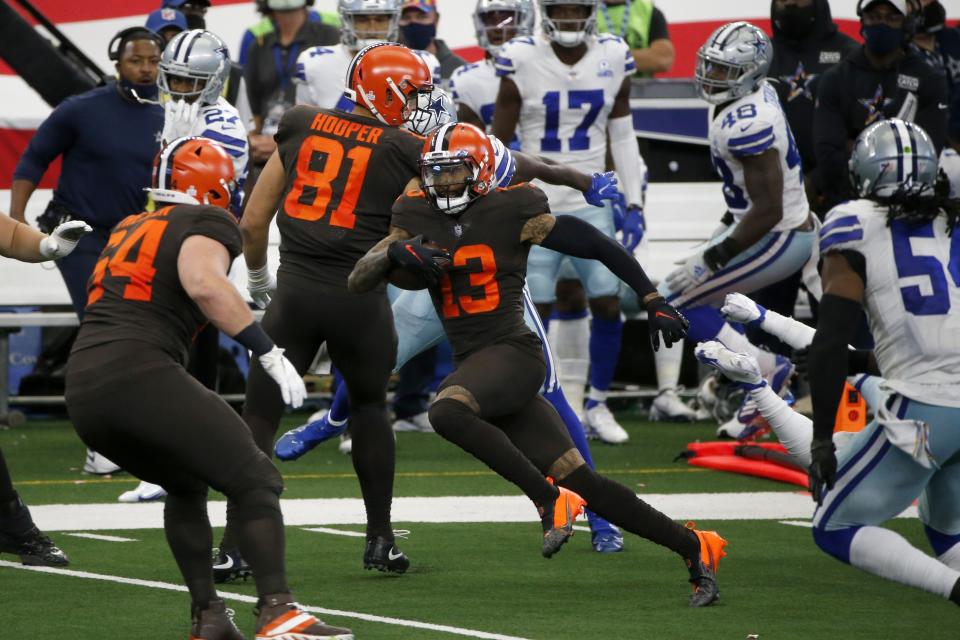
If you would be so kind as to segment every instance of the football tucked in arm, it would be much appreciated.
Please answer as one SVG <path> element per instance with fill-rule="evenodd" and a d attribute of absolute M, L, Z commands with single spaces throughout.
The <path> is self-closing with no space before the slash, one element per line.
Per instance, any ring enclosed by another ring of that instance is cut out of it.
<path fill-rule="evenodd" d="M 420 290 L 428 288 L 429 284 L 421 272 L 399 266 L 394 266 L 389 273 L 388 278 L 389 283 L 399 288 L 406 290 Z M 451 263 L 449 257 L 436 257 L 433 261 L 445 271 Z M 426 239 L 422 244 L 427 247 L 439 250 L 443 250 L 439 245 Z"/>

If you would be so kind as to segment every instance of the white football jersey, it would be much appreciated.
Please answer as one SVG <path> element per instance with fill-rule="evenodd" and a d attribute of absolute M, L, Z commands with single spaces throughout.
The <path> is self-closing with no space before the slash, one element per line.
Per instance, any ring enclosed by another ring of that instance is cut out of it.
<path fill-rule="evenodd" d="M 943 406 L 960 407 L 960 255 L 960 251 L 951 249 L 955 243 L 960 243 L 960 233 L 952 239 L 947 232 L 945 215 L 924 224 L 911 225 L 902 220 L 887 221 L 887 208 L 868 200 L 857 200 L 841 204 L 830 211 L 820 232 L 820 252 L 851 250 L 864 256 L 866 265 L 865 305 L 875 345 L 875 355 L 880 371 L 891 389 L 917 401 Z"/>
<path fill-rule="evenodd" d="M 710 126 L 709 135 L 712 158 L 715 169 L 723 181 L 723 193 L 729 210 L 738 222 L 752 206 L 746 187 L 741 158 L 760 154 L 772 148 L 778 150 L 783 178 L 783 219 L 774 227 L 774 231 L 791 230 L 807 221 L 809 214 L 809 206 L 804 188 L 800 154 L 774 88 L 764 80 L 761 87 L 755 92 L 732 102 L 716 114 Z"/>
<path fill-rule="evenodd" d="M 505 45 L 495 62 L 497 76 L 511 76 L 521 94 L 522 104 L 517 133 L 522 151 L 529 154 L 543 156 L 574 167 L 587 174 L 604 171 L 607 151 L 607 122 L 617 95 L 625 78 L 635 73 L 636 67 L 628 45 L 620 37 L 604 34 L 586 39 L 587 51 L 575 65 L 569 67 L 557 58 L 548 39 L 540 35 L 515 38 Z M 545 184 L 538 181 L 537 185 L 546 193 L 554 212 L 575 211 L 585 208 L 582 193 L 572 188 Z"/>
<path fill-rule="evenodd" d="M 453 100 L 459 105 L 464 105 L 474 112 L 485 124 L 488 132 L 490 131 L 499 85 L 499 80 L 492 60 L 486 59 L 479 62 L 460 66 L 454 72 L 450 81 Z"/>
<path fill-rule="evenodd" d="M 323 108 L 340 108 L 346 111 L 351 111 L 351 102 L 343 96 L 347 72 L 356 52 L 341 44 L 330 46 L 317 46 L 306 49 L 298 57 L 294 81 L 297 85 L 296 104 L 306 104 Z M 427 64 L 436 82 L 440 81 L 440 64 L 435 55 L 425 51 L 415 51 Z"/>
<path fill-rule="evenodd" d="M 203 137 L 218 142 L 232 158 L 237 183 L 241 188 L 246 177 L 249 154 L 247 135 L 247 130 L 236 107 L 230 104 L 224 97 L 220 96 L 215 104 L 203 106 L 199 109 L 195 118 L 189 121 L 180 119 L 166 120 L 161 138 L 164 145 L 179 137 L 190 136 Z"/>

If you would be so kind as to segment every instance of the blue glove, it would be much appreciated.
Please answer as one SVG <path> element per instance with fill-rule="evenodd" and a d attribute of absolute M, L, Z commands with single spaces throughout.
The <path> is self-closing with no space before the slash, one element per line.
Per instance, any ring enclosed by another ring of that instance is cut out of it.
<path fill-rule="evenodd" d="M 584 199 L 590 204 L 597 207 L 601 207 L 605 206 L 604 200 L 611 200 L 616 198 L 619 194 L 616 187 L 618 182 L 614 172 L 607 172 L 603 173 L 594 173 L 592 177 L 590 189 L 584 192 Z"/>
<path fill-rule="evenodd" d="M 617 191 L 615 197 L 611 199 L 610 203 L 614 219 L 615 231 L 622 231 L 624 222 L 626 215 L 626 208 L 627 206 L 625 196 L 622 192 Z"/>
<path fill-rule="evenodd" d="M 646 226 L 643 209 L 635 205 L 626 208 L 621 224 L 622 238 L 621 243 L 628 252 L 632 253 L 642 240 L 644 235 Z"/>

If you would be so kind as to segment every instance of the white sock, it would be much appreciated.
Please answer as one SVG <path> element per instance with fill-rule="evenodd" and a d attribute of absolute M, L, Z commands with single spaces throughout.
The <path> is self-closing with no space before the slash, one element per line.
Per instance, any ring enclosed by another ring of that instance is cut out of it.
<path fill-rule="evenodd" d="M 790 317 L 784 316 L 768 309 L 760 326 L 766 332 L 779 339 L 794 349 L 803 349 L 811 344 L 816 330 Z"/>
<path fill-rule="evenodd" d="M 813 433 L 812 420 L 796 412 L 767 385 L 750 392 L 762 416 L 769 422 L 777 437 L 789 453 L 805 466 L 811 463 L 810 448 Z"/>
<path fill-rule="evenodd" d="M 668 349 L 661 343 L 660 349 L 654 353 L 655 365 L 659 392 L 676 389 L 679 383 L 683 353 L 684 341 L 681 340 Z"/>
<path fill-rule="evenodd" d="M 912 546 L 905 538 L 894 532 L 880 527 L 864 526 L 858 530 L 851 542 L 850 555 L 850 564 L 875 575 L 903 584 L 919 588 L 945 598 L 949 597 L 954 586 L 960 578 L 960 571 L 952 568 Z"/>
<path fill-rule="evenodd" d="M 592 386 L 590 386 L 589 392 L 587 396 L 587 399 L 594 402 L 603 404 L 606 403 L 608 395 L 608 391 L 599 390 Z"/>
<path fill-rule="evenodd" d="M 938 560 L 945 565 L 954 569 L 960 570 L 960 543 L 957 543 L 938 557 Z"/>
<path fill-rule="evenodd" d="M 749 341 L 746 336 L 738 332 L 731 326 L 727 323 L 724 323 L 716 338 L 732 351 L 749 355 L 756 359 L 761 370 L 766 377 L 776 367 L 776 358 L 774 354 L 765 350 L 758 348 Z"/>
<path fill-rule="evenodd" d="M 578 416 L 582 415 L 586 386 L 589 373 L 589 317 L 584 317 L 571 320 L 551 320 L 548 332 L 548 336 L 556 361 L 558 378 L 570 405 Z"/>

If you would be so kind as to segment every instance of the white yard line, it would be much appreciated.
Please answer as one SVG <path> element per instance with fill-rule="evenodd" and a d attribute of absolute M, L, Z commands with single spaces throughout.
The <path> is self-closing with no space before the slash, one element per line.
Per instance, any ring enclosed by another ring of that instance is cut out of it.
<path fill-rule="evenodd" d="M 366 538 L 366 534 L 361 532 L 341 530 L 323 527 L 310 527 L 302 529 L 305 531 L 352 537 Z"/>
<path fill-rule="evenodd" d="M 811 521 L 797 520 L 783 520 L 778 522 L 781 524 L 798 527 L 811 528 L 813 526 Z"/>
<path fill-rule="evenodd" d="M 127 542 L 136 542 L 136 539 L 110 535 L 87 533 L 65 533 L 64 535 L 80 538 L 90 539 L 109 542 L 116 542 L 120 543 Z"/>
<path fill-rule="evenodd" d="M 810 519 L 813 512 L 813 503 L 807 492 L 755 492 L 737 493 L 640 494 L 645 501 L 674 519 L 711 520 L 771 520 Z M 394 523 L 508 523 L 537 522 L 536 512 L 525 496 L 456 496 L 452 497 L 403 497 L 394 499 L 392 511 Z M 163 503 L 122 504 L 117 502 L 103 504 L 31 505 L 31 512 L 38 527 L 45 531 L 102 531 L 162 528 Z M 362 499 L 294 499 L 281 501 L 285 523 L 290 526 L 364 525 L 366 521 Z M 213 526 L 225 526 L 225 502 L 210 502 L 208 507 Z M 916 507 L 910 507 L 900 517 L 917 517 Z"/>
<path fill-rule="evenodd" d="M 301 605 L 303 609 L 315 614 L 356 619 L 371 622 L 432 631 L 488 640 L 525 640 L 524 638 L 451 626 L 349 611 Z M 0 568 L 16 569 L 42 573 L 123 584 L 177 592 L 187 592 L 187 588 L 176 584 L 80 571 L 45 567 L 24 566 L 18 563 L 0 560 Z M 225 600 L 256 604 L 257 598 L 252 596 L 218 590 L 218 595 Z"/>

